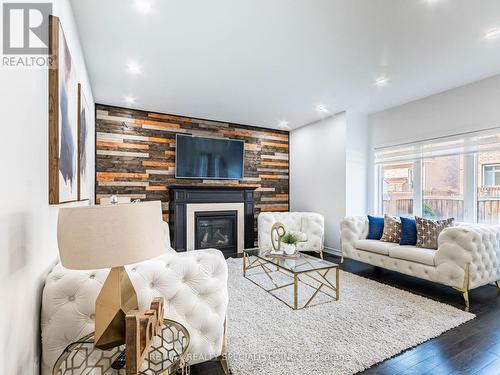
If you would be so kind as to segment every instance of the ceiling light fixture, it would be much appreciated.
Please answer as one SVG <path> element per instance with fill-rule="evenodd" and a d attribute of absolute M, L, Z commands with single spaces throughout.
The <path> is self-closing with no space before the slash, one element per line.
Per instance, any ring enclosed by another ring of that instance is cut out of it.
<path fill-rule="evenodd" d="M 128 104 L 134 104 L 136 100 L 134 97 L 130 96 L 125 96 L 124 98 L 124 102 Z"/>
<path fill-rule="evenodd" d="M 378 87 L 383 87 L 387 85 L 389 81 L 390 80 L 386 77 L 378 77 L 380 78 L 376 78 L 374 84 Z"/>
<path fill-rule="evenodd" d="M 144 14 L 150 13 L 152 9 L 152 6 L 150 1 L 146 0 L 136 0 L 135 3 L 135 8 L 140 12 Z"/>
<path fill-rule="evenodd" d="M 500 27 L 495 27 L 485 32 L 484 37 L 485 39 L 490 40 L 500 38 Z"/>
<path fill-rule="evenodd" d="M 326 106 L 321 104 L 316 106 L 316 110 L 321 113 L 329 113 L 329 111 L 326 107 Z"/>
<path fill-rule="evenodd" d="M 280 121 L 278 126 L 279 126 L 280 129 L 284 129 L 285 130 L 290 129 L 289 126 L 289 125 L 288 121 L 283 121 L 285 120 L 281 121 Z"/>
<path fill-rule="evenodd" d="M 141 73 L 142 67 L 138 64 L 134 62 L 130 62 L 127 64 L 127 68 L 129 72 L 135 75 Z"/>

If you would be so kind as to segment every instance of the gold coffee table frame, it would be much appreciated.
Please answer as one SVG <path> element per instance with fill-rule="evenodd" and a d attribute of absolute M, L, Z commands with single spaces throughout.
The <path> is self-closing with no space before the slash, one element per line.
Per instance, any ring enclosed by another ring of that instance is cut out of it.
<path fill-rule="evenodd" d="M 294 259 L 266 257 L 267 252 L 256 249 L 247 249 L 243 251 L 243 276 L 250 281 L 262 289 L 294 310 L 299 310 L 339 300 L 339 284 L 340 274 L 339 265 L 313 257 L 309 255 L 300 253 L 299 258 L 306 266 L 309 265 L 311 269 L 299 270 L 296 271 L 284 265 L 285 261 Z M 247 271 L 259 267 L 261 268 L 274 286 L 273 288 L 267 289 L 247 276 Z M 308 300 L 303 306 L 299 306 L 298 299 L 299 281 L 314 289 L 314 291 Z M 272 293 L 274 291 L 293 286 L 293 305 Z M 278 285 L 272 274 L 278 271 L 293 277 L 293 282 L 282 285 Z M 314 304 L 310 304 L 319 293 L 330 297 L 329 300 Z M 313 286 L 300 279 L 301 275 L 307 277 L 319 283 L 318 287 Z M 335 286 L 326 277 L 332 269 L 335 269 Z M 327 290 L 335 292 L 334 296 L 326 292 Z M 276 271 L 271 270 L 270 266 L 277 267 Z M 251 262 L 252 256 L 256 258 Z"/>

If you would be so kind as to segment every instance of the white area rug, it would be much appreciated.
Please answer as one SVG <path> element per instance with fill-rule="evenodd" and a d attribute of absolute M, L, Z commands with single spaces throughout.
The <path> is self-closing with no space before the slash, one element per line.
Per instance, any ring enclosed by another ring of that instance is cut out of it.
<path fill-rule="evenodd" d="M 232 373 L 236 375 L 268 374 L 272 375 L 305 374 L 354 374 L 416 345 L 435 337 L 475 317 L 475 315 L 441 303 L 345 272 L 340 275 L 340 300 L 298 311 L 294 311 L 242 276 L 242 259 L 228 259 L 229 272 L 228 357 Z M 299 301 L 306 301 L 311 294 L 310 290 L 299 285 Z M 279 292 L 281 297 L 289 297 L 290 302 L 293 295 L 293 286 Z M 255 281 L 268 283 L 268 279 L 264 274 L 252 276 Z M 259 267 L 247 273 L 261 272 Z M 290 279 L 283 279 L 283 284 L 288 283 Z"/>

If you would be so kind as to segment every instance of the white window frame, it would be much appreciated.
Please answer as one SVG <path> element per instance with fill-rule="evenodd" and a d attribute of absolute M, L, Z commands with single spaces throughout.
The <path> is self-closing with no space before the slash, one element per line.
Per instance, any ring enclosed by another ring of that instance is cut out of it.
<path fill-rule="evenodd" d="M 485 181 L 485 168 L 488 167 L 497 167 L 498 169 L 495 168 L 494 174 L 499 173 L 500 173 L 500 164 L 498 163 L 492 163 L 490 164 L 483 164 L 482 167 L 482 176 L 481 174 L 482 182 L 482 186 L 489 187 L 499 187 L 500 185 L 496 185 L 486 186 Z M 494 176 L 494 181 L 496 181 L 496 176 Z"/>
<path fill-rule="evenodd" d="M 477 154 L 464 154 L 464 221 L 473 223 L 477 222 L 477 209 L 478 205 L 477 198 Z M 413 160 L 413 195 L 414 199 L 413 206 L 413 216 L 422 216 L 423 212 L 423 180 L 422 176 L 423 170 L 423 159 Z M 375 211 L 378 215 L 384 214 L 383 209 L 383 175 L 384 171 L 383 164 L 376 165 L 376 173 L 377 179 L 376 183 L 375 200 L 376 204 Z"/>

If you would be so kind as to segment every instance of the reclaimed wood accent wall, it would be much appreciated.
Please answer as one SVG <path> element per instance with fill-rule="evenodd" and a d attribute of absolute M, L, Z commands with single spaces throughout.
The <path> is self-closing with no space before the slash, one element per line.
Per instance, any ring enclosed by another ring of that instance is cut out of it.
<path fill-rule="evenodd" d="M 255 217 L 262 211 L 289 211 L 289 133 L 285 131 L 273 130 L 236 124 L 133 110 L 96 104 L 96 202 L 99 203 L 100 199 L 114 194 L 132 199 L 151 200 L 161 200 L 164 218 L 167 222 L 169 218 L 169 185 L 193 185 L 236 186 L 255 187 Z M 239 180 L 175 179 L 175 137 L 177 133 L 211 137 L 224 137 L 245 140 L 244 178 Z"/>

